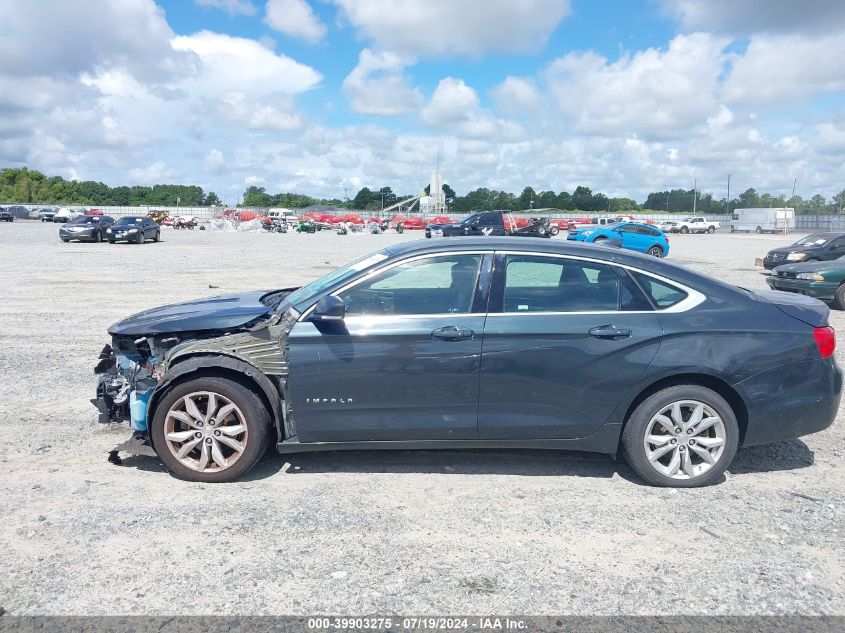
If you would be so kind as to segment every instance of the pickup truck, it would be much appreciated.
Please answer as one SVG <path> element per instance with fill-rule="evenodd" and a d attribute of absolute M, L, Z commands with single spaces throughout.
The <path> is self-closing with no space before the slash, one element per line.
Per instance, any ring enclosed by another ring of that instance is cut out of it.
<path fill-rule="evenodd" d="M 709 221 L 703 217 L 691 217 L 678 221 L 667 221 L 660 224 L 660 228 L 665 232 L 680 233 L 684 234 L 691 233 L 714 233 L 720 227 L 720 223 L 716 221 Z"/>
<path fill-rule="evenodd" d="M 529 221 L 521 222 L 517 220 L 509 213 L 504 213 L 500 211 L 485 211 L 472 214 L 459 222 L 449 223 L 433 223 L 425 227 L 425 238 L 478 235 L 493 236 L 503 236 L 550 237 L 559 233 L 559 227 L 550 225 L 548 218 L 533 218 Z"/>

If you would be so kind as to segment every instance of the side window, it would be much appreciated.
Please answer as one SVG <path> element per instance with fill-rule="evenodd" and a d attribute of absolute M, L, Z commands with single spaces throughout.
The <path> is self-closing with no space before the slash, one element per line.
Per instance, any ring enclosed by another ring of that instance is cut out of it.
<path fill-rule="evenodd" d="M 656 229 L 652 227 L 643 225 L 639 227 L 639 232 L 645 235 L 652 236 L 659 236 L 660 232 Z"/>
<path fill-rule="evenodd" d="M 481 216 L 479 224 L 481 226 L 500 226 L 500 215 L 491 213 L 486 213 Z"/>
<path fill-rule="evenodd" d="M 643 274 L 632 271 L 632 274 L 644 291 L 658 308 L 668 308 L 678 303 L 687 297 L 687 293 L 680 289 L 672 285 Z"/>
<path fill-rule="evenodd" d="M 507 255 L 505 266 L 505 283 L 503 301 L 503 312 L 566 312 L 615 311 L 619 309 L 621 282 L 616 273 L 607 265 L 570 259 L 536 256 Z"/>
<path fill-rule="evenodd" d="M 346 305 L 348 315 L 393 315 L 464 314 L 470 312 L 477 282 L 482 255 L 454 254 L 418 259 L 395 266 L 339 294 Z"/>

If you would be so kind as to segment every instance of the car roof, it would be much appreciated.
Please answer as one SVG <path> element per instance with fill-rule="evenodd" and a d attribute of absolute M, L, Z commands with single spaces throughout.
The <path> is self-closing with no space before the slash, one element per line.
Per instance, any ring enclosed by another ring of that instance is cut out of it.
<path fill-rule="evenodd" d="M 813 233 L 809 233 L 808 235 L 817 235 L 822 236 L 828 238 L 833 238 L 841 236 L 845 236 L 845 232 L 817 232 Z"/>

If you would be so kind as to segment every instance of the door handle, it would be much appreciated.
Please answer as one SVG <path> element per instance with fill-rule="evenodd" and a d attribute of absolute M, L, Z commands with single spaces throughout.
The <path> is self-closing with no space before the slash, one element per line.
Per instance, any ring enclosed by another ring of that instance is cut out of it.
<path fill-rule="evenodd" d="M 630 329 L 618 328 L 614 325 L 596 326 L 589 330 L 589 335 L 595 338 L 613 340 L 628 338 L 632 335 L 632 331 Z"/>
<path fill-rule="evenodd" d="M 460 326 L 446 326 L 436 329 L 431 332 L 432 337 L 438 339 L 449 341 L 458 341 L 467 339 L 471 339 L 474 335 L 474 331 L 468 328 Z"/>

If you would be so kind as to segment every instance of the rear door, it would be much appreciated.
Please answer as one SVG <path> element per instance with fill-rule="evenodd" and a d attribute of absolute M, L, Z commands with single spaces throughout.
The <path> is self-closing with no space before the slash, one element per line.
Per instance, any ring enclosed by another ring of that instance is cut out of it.
<path fill-rule="evenodd" d="M 425 255 L 389 264 L 333 294 L 345 301 L 347 312 L 342 322 L 326 324 L 308 322 L 307 311 L 288 337 L 290 370 L 288 382 L 298 434 L 301 442 L 448 440 L 477 438 L 477 412 L 482 339 L 492 263 L 492 253 L 462 251 Z"/>
<path fill-rule="evenodd" d="M 598 262 L 563 255 L 515 253 L 497 253 L 488 318 L 485 326 L 478 417 L 480 439 L 567 439 L 587 436 L 601 426 L 650 364 L 660 344 L 662 329 L 656 314 L 634 282 L 623 270 Z"/>

